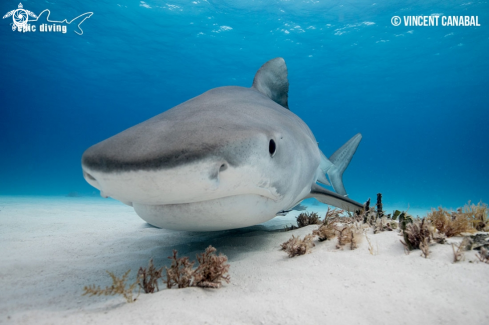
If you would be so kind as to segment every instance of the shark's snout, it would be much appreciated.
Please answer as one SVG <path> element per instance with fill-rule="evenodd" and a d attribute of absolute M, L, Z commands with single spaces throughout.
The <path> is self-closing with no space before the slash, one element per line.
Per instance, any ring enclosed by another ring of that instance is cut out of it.
<path fill-rule="evenodd" d="M 109 196 L 130 205 L 134 203 L 147 204 L 177 204 L 201 201 L 235 195 L 254 194 L 277 199 L 271 188 L 272 181 L 263 181 L 270 179 L 270 174 L 261 170 L 273 162 L 277 145 L 271 137 L 278 139 L 276 135 L 270 135 L 266 125 L 259 124 L 255 129 L 245 128 L 242 124 L 245 118 L 231 117 L 223 121 L 213 116 L 207 116 L 203 108 L 181 121 L 174 119 L 170 110 L 155 118 L 135 126 L 88 148 L 82 156 L 82 165 L 84 178 L 88 183 L 101 191 L 101 195 L 105 197 Z M 210 128 L 201 128 L 202 121 L 215 126 Z"/>
<path fill-rule="evenodd" d="M 245 151 L 255 146 L 248 143 L 244 146 L 235 146 L 230 148 L 222 147 L 215 149 L 211 146 L 203 147 L 208 151 L 195 153 L 191 150 L 182 150 L 179 155 L 172 155 L 173 159 L 180 161 L 180 164 L 168 165 L 169 150 L 163 146 L 159 147 L 160 156 L 143 158 L 137 155 L 131 155 L 134 160 L 130 160 L 123 154 L 119 155 L 117 151 L 111 151 L 106 148 L 122 147 L 124 142 L 118 144 L 117 138 L 107 140 L 93 146 L 86 150 L 82 157 L 83 176 L 88 183 L 99 190 L 102 197 L 111 197 L 132 206 L 136 204 L 158 205 L 179 204 L 197 202 L 236 195 L 255 194 L 276 200 L 276 194 L 268 188 L 270 183 L 263 183 L 262 176 L 256 173 L 246 160 L 230 160 L 225 158 L 240 150 L 242 157 L 250 156 Z M 266 153 L 265 158 L 268 159 L 268 148 L 262 148 Z M 135 148 L 129 146 L 126 150 L 119 151 L 126 152 Z M 144 162 L 138 169 L 134 167 Z M 106 146 L 107 142 L 111 142 L 111 146 Z"/>
<path fill-rule="evenodd" d="M 134 207 L 140 215 L 147 212 L 144 207 L 165 207 L 165 211 L 180 211 L 184 206 L 193 211 L 191 215 L 213 215 L 225 218 L 209 206 L 221 207 L 226 202 L 237 202 L 245 197 L 254 202 L 253 206 L 266 205 L 270 216 L 282 208 L 276 205 L 283 197 L 286 180 L 277 179 L 280 170 L 287 167 L 283 158 L 286 152 L 282 134 L 249 105 L 250 97 L 268 103 L 268 99 L 254 90 L 237 87 L 223 88 L 209 91 L 197 99 L 193 99 L 88 148 L 82 156 L 82 167 L 85 180 L 100 191 L 101 196 L 113 198 Z M 207 205 L 203 202 L 214 202 Z M 243 107 L 235 107 L 237 103 Z"/>

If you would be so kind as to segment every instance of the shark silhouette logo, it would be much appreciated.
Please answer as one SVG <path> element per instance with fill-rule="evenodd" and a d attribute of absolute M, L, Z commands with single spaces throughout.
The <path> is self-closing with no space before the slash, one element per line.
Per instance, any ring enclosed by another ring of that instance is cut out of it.
<path fill-rule="evenodd" d="M 12 30 L 14 31 L 18 28 L 19 30 L 23 30 L 25 26 L 26 26 L 30 16 L 34 18 L 38 18 L 37 17 L 33 12 L 23 9 L 23 5 L 19 2 L 18 9 L 10 11 L 5 16 L 4 14 L 3 19 L 7 18 L 11 16 L 13 17 L 13 21 Z"/>
<path fill-rule="evenodd" d="M 19 2 L 18 8 L 9 12 L 3 16 L 4 19 L 12 16 L 13 18 L 12 30 L 25 33 L 28 32 L 38 32 L 43 33 L 45 32 L 66 34 L 69 25 L 74 24 L 75 28 L 74 32 L 79 35 L 83 35 L 83 31 L 81 25 L 84 21 L 92 16 L 94 12 L 87 12 L 80 15 L 69 21 L 67 19 L 61 20 L 50 20 L 51 11 L 47 8 L 37 15 L 30 11 L 23 9 L 23 5 Z M 29 16 L 33 18 L 29 20 Z M 76 29 L 77 26 L 78 32 Z"/>

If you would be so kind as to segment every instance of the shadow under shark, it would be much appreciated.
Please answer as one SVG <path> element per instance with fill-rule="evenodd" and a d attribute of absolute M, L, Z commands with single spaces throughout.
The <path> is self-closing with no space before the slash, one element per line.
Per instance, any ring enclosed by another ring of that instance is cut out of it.
<path fill-rule="evenodd" d="M 305 199 L 313 197 L 321 202 L 351 211 L 361 209 L 363 205 L 348 198 L 342 180 L 342 175 L 353 156 L 362 137 L 358 133 L 328 159 L 320 150 L 313 134 L 307 125 L 288 108 L 288 90 L 287 69 L 283 58 L 275 58 L 264 64 L 256 74 L 251 88 L 231 86 L 212 89 L 146 121 L 134 126 L 87 149 L 82 157 L 83 175 L 87 182 L 101 191 L 102 197 L 111 197 L 133 207 L 138 215 L 151 225 L 168 229 L 196 231 L 211 231 L 238 228 L 254 225 L 270 220 L 280 213 L 291 209 Z M 336 193 L 319 186 L 317 182 L 330 186 L 327 175 Z"/>

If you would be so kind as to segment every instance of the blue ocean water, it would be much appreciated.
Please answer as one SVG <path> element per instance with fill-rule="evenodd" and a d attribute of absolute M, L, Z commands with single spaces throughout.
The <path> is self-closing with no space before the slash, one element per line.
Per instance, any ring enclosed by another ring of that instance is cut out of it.
<path fill-rule="evenodd" d="M 67 33 L 12 31 L 12 17 L 0 20 L 0 103 L 0 195 L 64 195 L 75 192 L 85 195 L 99 195 L 83 180 L 80 163 L 82 152 L 90 146 L 212 88 L 226 85 L 251 86 L 254 75 L 261 65 L 270 59 L 280 56 L 287 62 L 290 84 L 289 105 L 312 129 L 324 153 L 329 156 L 353 135 L 361 131 L 363 140 L 344 176 L 345 186 L 351 198 L 362 202 L 380 192 L 384 194 L 384 203 L 404 207 L 461 206 L 469 200 L 489 202 L 489 127 L 489 6 L 487 2 L 470 1 L 337 1 L 209 0 L 181 1 L 134 0 L 96 1 L 22 1 L 24 8 L 38 15 L 45 9 L 50 9 L 50 20 L 71 20 L 87 11 L 94 14 L 81 24 L 83 35 L 75 24 L 67 25 Z M 480 26 L 392 26 L 392 16 L 433 16 L 477 16 Z M 2 15 L 19 7 L 17 1 L 2 1 L 0 8 Z M 45 14 L 36 24 L 47 23 Z"/>

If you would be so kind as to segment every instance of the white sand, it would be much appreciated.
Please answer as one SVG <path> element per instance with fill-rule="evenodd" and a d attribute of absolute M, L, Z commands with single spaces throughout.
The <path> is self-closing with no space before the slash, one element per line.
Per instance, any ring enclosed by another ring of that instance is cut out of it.
<path fill-rule="evenodd" d="M 369 236 L 379 250 L 378 256 L 369 255 L 366 240 L 355 251 L 334 249 L 335 242 L 317 243 L 311 254 L 290 259 L 278 247 L 293 234 L 304 235 L 316 228 L 311 226 L 291 232 L 274 231 L 293 221 L 298 212 L 275 219 L 263 225 L 232 231 L 208 233 L 193 233 L 162 230 L 148 226 L 128 207 L 114 201 L 95 198 L 31 198 L 0 197 L 0 323 L 29 324 L 231 324 L 489 324 L 489 265 L 476 262 L 474 252 L 467 252 L 465 261 L 453 265 L 451 245 L 433 245 L 430 259 L 421 258 L 419 250 L 406 255 L 396 232 L 386 232 Z M 152 256 L 156 265 L 168 265 L 167 257 L 174 249 L 193 258 L 211 244 L 230 258 L 231 283 L 218 290 L 196 288 L 164 290 L 154 294 L 142 294 L 135 303 L 127 304 L 122 297 L 82 297 L 83 285 L 94 284 L 105 286 L 111 283 L 105 269 L 121 275 L 130 268 L 133 280 L 139 266 L 145 266 Z M 307 211 L 324 211 L 324 206 L 312 206 Z"/>

